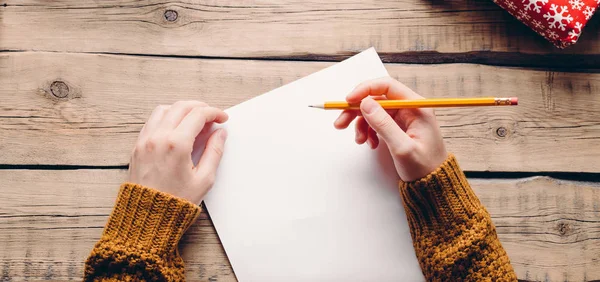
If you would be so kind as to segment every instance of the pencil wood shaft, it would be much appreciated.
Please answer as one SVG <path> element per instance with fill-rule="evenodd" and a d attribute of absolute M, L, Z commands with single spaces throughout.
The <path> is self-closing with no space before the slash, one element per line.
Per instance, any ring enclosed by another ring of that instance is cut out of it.
<path fill-rule="evenodd" d="M 431 99 L 409 100 L 376 100 L 383 108 L 388 109 L 415 108 L 455 107 L 491 106 L 504 106 L 517 105 L 517 97 L 507 98 L 484 97 L 486 98 L 445 98 Z M 311 105 L 311 107 L 322 108 L 328 110 L 346 110 L 359 109 L 360 104 L 353 104 L 343 101 L 330 101 L 320 105 Z"/>

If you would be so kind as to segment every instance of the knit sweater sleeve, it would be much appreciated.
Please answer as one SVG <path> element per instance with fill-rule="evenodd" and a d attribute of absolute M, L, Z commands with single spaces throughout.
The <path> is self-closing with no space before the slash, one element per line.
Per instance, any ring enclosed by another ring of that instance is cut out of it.
<path fill-rule="evenodd" d="M 425 278 L 430 281 L 518 281 L 508 257 L 499 240 L 496 231 L 489 214 L 472 190 L 464 174 L 459 167 L 455 157 L 450 155 L 446 161 L 436 170 L 427 176 L 414 182 L 400 182 L 400 190 L 403 200 L 415 251 Z"/>
<path fill-rule="evenodd" d="M 85 264 L 84 281 L 181 281 L 185 280 L 184 271 L 184 264 L 178 252 L 177 246 L 180 239 L 186 230 L 195 220 L 200 213 L 200 207 L 189 202 L 150 188 L 135 184 L 126 183 L 121 186 L 117 200 L 101 238 L 96 244 Z"/>

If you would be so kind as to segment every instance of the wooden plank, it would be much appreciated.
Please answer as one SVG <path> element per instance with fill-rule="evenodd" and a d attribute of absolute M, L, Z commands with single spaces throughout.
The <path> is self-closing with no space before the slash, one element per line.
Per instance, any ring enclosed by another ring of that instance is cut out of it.
<path fill-rule="evenodd" d="M 220 107 L 226 108 L 328 66 L 333 63 L 164 58 L 128 56 L 18 52 L 0 55 L 0 151 L 0 164 L 17 165 L 78 165 L 111 166 L 126 165 L 135 139 L 151 110 L 157 105 L 187 99 L 199 99 Z M 478 96 L 520 96 L 519 107 L 503 107 L 460 109 L 442 109 L 437 112 L 449 149 L 458 156 L 467 171 L 548 171 L 600 172 L 600 162 L 589 161 L 600 158 L 600 124 L 600 96 L 594 94 L 600 92 L 600 73 L 570 73 L 484 66 L 468 64 L 422 65 L 386 64 L 390 74 L 427 97 Z"/>
<path fill-rule="evenodd" d="M 112 209 L 119 186 L 126 176 L 126 170 L 0 170 L 1 188 L 3 192 L 0 202 L 0 259 L 1 263 L 0 280 L 5 281 L 22 280 L 27 278 L 33 280 L 46 279 L 79 279 L 83 273 L 83 264 L 94 244 L 100 237 L 108 216 Z M 206 213 L 202 213 L 201 217 L 188 231 L 183 239 L 184 245 L 181 250 L 187 266 L 186 273 L 191 280 L 234 281 L 235 277 L 212 224 Z"/>
<path fill-rule="evenodd" d="M 537 64 L 586 65 L 591 67 L 590 60 L 597 63 L 600 59 L 600 22 L 596 16 L 584 31 L 579 43 L 566 50 L 560 51 L 489 0 L 445 1 L 394 0 L 288 1 L 267 0 L 239 1 L 101 1 L 75 1 L 7 0 L 0 8 L 0 50 L 21 50 L 119 53 L 230 57 L 293 57 L 309 59 L 320 58 L 339 58 L 373 46 L 389 60 L 397 62 L 432 62 L 452 61 L 489 62 L 499 64 Z M 583 54 L 591 56 L 567 57 L 561 61 L 547 57 L 526 56 L 536 54 Z M 461 56 L 449 57 L 444 53 L 462 53 Z"/>
<path fill-rule="evenodd" d="M 597 257 L 600 250 L 600 183 L 592 183 L 556 180 L 548 177 L 534 177 L 514 180 L 502 179 L 470 179 L 470 183 L 483 204 L 491 215 L 501 241 L 508 254 L 519 279 L 538 281 L 591 281 L 600 279 L 600 262 Z"/>
<path fill-rule="evenodd" d="M 0 170 L 0 189 L 3 193 L 0 202 L 0 255 L 1 280 L 79 279 L 82 274 L 83 263 L 101 232 L 113 204 L 119 184 L 126 176 L 125 170 Z M 576 281 L 600 279 L 600 262 L 597 258 L 600 247 L 600 183 L 560 181 L 544 177 L 514 180 L 494 180 L 470 179 L 476 192 L 492 215 L 501 240 L 508 253 L 520 279 L 540 281 Z M 232 270 L 209 218 L 203 213 L 199 221 L 187 232 L 180 249 L 187 266 L 186 273 L 189 280 L 235 281 Z"/>

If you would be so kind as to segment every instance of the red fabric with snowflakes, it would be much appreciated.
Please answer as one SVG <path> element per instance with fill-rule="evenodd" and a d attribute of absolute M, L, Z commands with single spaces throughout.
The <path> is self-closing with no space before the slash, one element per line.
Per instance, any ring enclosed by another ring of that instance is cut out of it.
<path fill-rule="evenodd" d="M 583 28 L 591 18 L 600 5 L 600 0 L 492 0 L 497 4 L 506 10 L 521 21 L 551 42 L 559 48 L 564 48 L 577 42 L 581 34 Z"/>

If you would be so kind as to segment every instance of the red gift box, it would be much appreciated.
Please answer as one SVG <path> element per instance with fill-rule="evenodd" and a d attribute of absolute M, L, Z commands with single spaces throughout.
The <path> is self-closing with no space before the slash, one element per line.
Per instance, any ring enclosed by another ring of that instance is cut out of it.
<path fill-rule="evenodd" d="M 559 48 L 564 48 L 577 42 L 581 34 L 583 28 L 591 18 L 600 5 L 600 0 L 492 0 L 497 4 L 506 10 L 518 19 L 551 42 Z"/>

